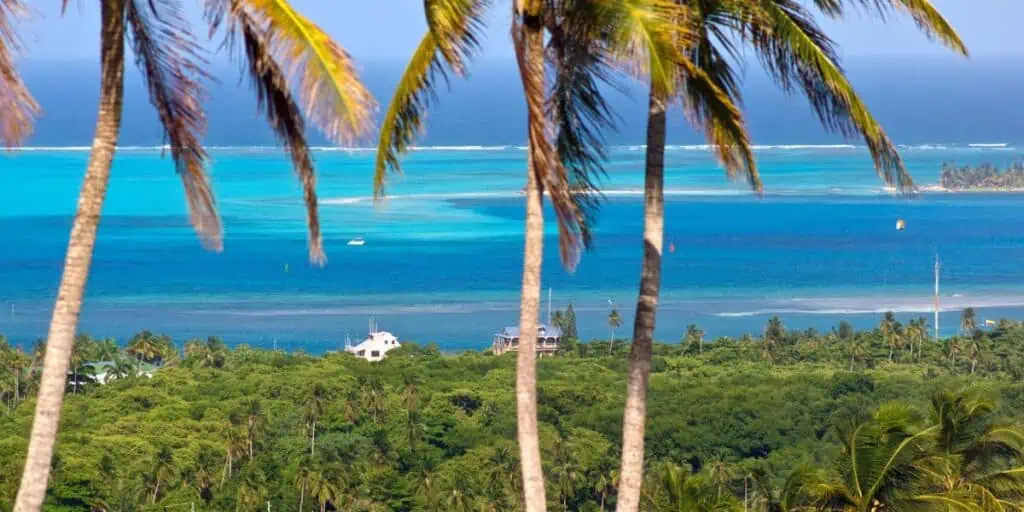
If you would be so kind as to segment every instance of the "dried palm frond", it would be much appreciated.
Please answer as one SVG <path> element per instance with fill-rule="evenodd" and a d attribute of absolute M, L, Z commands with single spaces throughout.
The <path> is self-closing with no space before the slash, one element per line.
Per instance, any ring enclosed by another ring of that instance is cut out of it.
<path fill-rule="evenodd" d="M 590 8 L 596 4 L 586 1 L 564 0 L 550 3 L 546 23 L 550 36 L 548 44 L 548 60 L 553 82 L 547 104 L 547 114 L 555 129 L 554 148 L 558 167 L 555 171 L 567 182 L 577 206 L 580 241 L 585 249 L 591 245 L 590 228 L 600 200 L 597 180 L 604 176 L 603 162 L 608 158 L 603 131 L 615 129 L 619 119 L 606 102 L 601 86 L 608 86 L 612 89 L 621 89 L 602 42 L 604 28 L 598 15 Z"/>
<path fill-rule="evenodd" d="M 23 15 L 26 9 L 20 0 L 0 0 L 0 141 L 9 147 L 18 145 L 31 133 L 34 120 L 40 109 L 15 68 L 14 55 L 20 48 L 20 41 L 12 25 L 13 20 Z"/>
<path fill-rule="evenodd" d="M 206 246 L 219 251 L 222 247 L 222 228 L 206 169 L 208 156 L 200 141 L 207 125 L 201 103 L 206 96 L 201 81 L 208 78 L 201 66 L 206 63 L 184 17 L 179 0 L 132 0 L 126 4 L 126 17 L 131 29 L 131 38 L 137 63 L 147 84 L 151 103 L 157 110 L 171 154 L 184 187 L 192 224 Z"/>
<path fill-rule="evenodd" d="M 327 138 L 341 145 L 350 145 L 368 132 L 372 124 L 371 116 L 375 103 L 371 94 L 360 81 L 353 62 L 348 53 L 331 39 L 322 29 L 294 9 L 287 0 L 238 0 L 234 8 L 245 10 L 266 33 L 265 38 L 276 61 L 284 64 L 285 73 L 295 84 L 298 95 L 303 101 L 305 117 L 322 131 Z M 217 3 L 226 0 L 210 0 Z"/>
<path fill-rule="evenodd" d="M 437 101 L 436 92 L 440 82 L 448 83 L 449 72 L 464 76 L 468 60 L 478 51 L 483 29 L 483 16 L 488 5 L 485 0 L 426 0 L 425 7 L 429 30 L 421 40 L 398 84 L 382 123 L 378 143 L 374 179 L 374 197 L 379 200 L 385 193 L 387 172 L 401 173 L 400 159 L 423 128 L 426 111 Z"/>
<path fill-rule="evenodd" d="M 291 157 L 294 169 L 301 183 L 307 215 L 310 262 L 323 266 L 326 262 L 319 219 L 315 172 L 311 154 L 305 134 L 303 118 L 299 107 L 288 88 L 287 76 L 273 59 L 266 41 L 250 16 L 243 11 L 237 11 L 236 17 L 241 33 L 246 56 L 247 74 L 256 93 L 259 107 L 264 110 L 269 124 L 277 136 L 284 144 Z"/>

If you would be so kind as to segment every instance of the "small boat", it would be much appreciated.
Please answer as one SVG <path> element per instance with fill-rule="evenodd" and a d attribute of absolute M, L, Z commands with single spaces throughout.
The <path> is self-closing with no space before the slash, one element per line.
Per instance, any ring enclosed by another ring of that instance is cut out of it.
<path fill-rule="evenodd" d="M 357 237 L 348 241 L 347 244 L 349 246 L 362 246 L 366 244 L 365 240 L 361 237 Z"/>

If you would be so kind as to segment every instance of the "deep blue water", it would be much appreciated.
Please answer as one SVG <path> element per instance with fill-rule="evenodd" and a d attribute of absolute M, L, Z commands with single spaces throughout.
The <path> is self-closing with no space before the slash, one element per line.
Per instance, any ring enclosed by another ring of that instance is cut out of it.
<path fill-rule="evenodd" d="M 233 341 L 321 351 L 362 335 L 370 315 L 402 339 L 439 343 L 446 349 L 484 346 L 493 332 L 516 321 L 520 272 L 524 151 L 515 147 L 417 151 L 410 156 L 405 175 L 392 183 L 390 200 L 376 208 L 369 198 L 373 152 L 323 151 L 316 153 L 329 266 L 315 269 L 305 262 L 304 218 L 299 193 L 284 156 L 270 149 L 214 149 L 213 175 L 227 232 L 223 254 L 203 251 L 185 221 L 180 188 L 170 163 L 155 150 L 122 150 L 116 162 L 81 325 L 87 333 L 125 337 L 143 327 L 183 337 L 216 334 Z M 943 308 L 978 307 L 983 318 L 1024 314 L 1024 195 L 925 193 L 913 198 L 888 195 L 874 174 L 866 151 L 856 147 L 762 147 L 758 153 L 768 194 L 758 200 L 741 184 L 727 184 L 705 149 L 679 146 L 668 150 L 666 233 L 663 298 L 657 333 L 662 340 L 677 340 L 688 323 L 700 323 L 711 335 L 758 332 L 769 315 L 780 314 L 791 327 L 827 328 L 844 317 L 860 325 L 874 324 L 883 310 L 894 309 L 903 316 L 931 311 L 932 264 L 936 251 L 942 256 Z M 0 157 L 0 332 L 22 342 L 44 335 L 87 151 L 20 151 Z M 596 245 L 573 274 L 561 269 L 550 224 L 543 285 L 553 288 L 556 308 L 575 302 L 584 336 L 607 336 L 608 300 L 616 302 L 627 319 L 631 316 L 639 271 L 643 151 L 635 146 L 614 149 L 605 185 L 608 195 L 598 219 Z M 934 184 L 942 161 L 1006 163 L 1024 156 L 1011 142 L 1005 148 L 981 149 L 958 145 L 905 147 L 904 155 L 919 184 Z M 365 247 L 349 247 L 347 240 L 365 236 Z M 944 325 L 953 330 L 955 314 L 946 314 Z M 899 218 L 906 220 L 906 231 L 894 229 Z"/>

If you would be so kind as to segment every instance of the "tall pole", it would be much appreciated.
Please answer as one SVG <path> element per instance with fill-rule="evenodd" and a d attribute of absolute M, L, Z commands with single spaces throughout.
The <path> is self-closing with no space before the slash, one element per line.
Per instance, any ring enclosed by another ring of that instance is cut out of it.
<path fill-rule="evenodd" d="M 939 259 L 938 253 L 936 251 L 934 269 L 934 339 L 937 343 L 939 340 L 939 292 L 940 286 L 939 282 L 941 265 Z"/>
<path fill-rule="evenodd" d="M 547 322 L 549 326 L 550 325 L 552 321 L 552 289 L 553 288 L 549 287 L 548 302 L 548 313 L 547 318 L 548 318 Z"/>

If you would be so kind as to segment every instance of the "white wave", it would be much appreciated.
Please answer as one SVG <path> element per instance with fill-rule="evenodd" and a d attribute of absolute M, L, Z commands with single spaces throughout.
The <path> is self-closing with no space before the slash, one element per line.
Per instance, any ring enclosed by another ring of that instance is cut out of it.
<path fill-rule="evenodd" d="M 513 146 L 493 146 L 471 145 L 467 145 L 463 146 L 411 146 L 409 150 L 416 151 L 502 151 L 514 148 L 517 148 Z"/>
<path fill-rule="evenodd" d="M 972 143 L 967 145 L 968 147 L 975 148 L 1001 148 L 1009 146 L 1007 143 Z"/>
<path fill-rule="evenodd" d="M 802 314 L 807 315 L 837 315 L 880 314 L 891 311 L 895 313 L 923 313 L 932 312 L 934 307 L 933 299 L 927 296 L 917 297 L 907 297 L 897 300 L 885 297 L 854 297 L 838 298 L 794 299 L 781 303 L 774 307 L 742 311 L 730 311 L 714 313 L 713 316 L 726 318 L 741 317 Z M 1024 307 L 1024 296 L 967 296 L 963 294 L 955 294 L 948 296 L 940 296 L 940 312 L 960 311 L 967 307 L 982 308 L 1013 308 Z"/>

